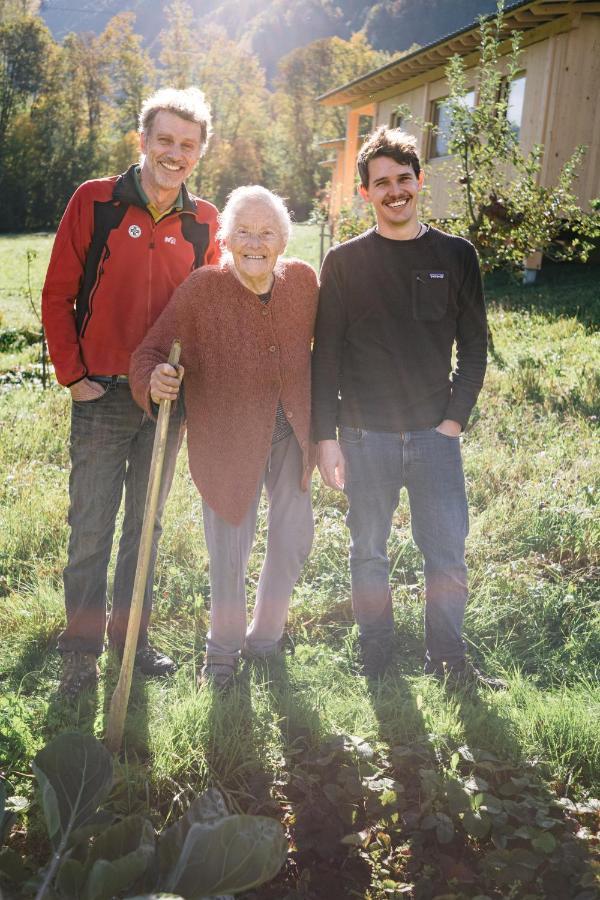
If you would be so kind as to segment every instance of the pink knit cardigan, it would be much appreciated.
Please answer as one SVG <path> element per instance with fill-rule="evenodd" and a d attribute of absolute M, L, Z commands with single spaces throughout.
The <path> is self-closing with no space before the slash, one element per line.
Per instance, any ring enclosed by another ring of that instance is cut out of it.
<path fill-rule="evenodd" d="M 184 395 L 188 432 L 188 453 L 191 476 L 205 501 L 218 515 L 235 525 L 240 523 L 247 512 L 268 459 L 279 398 L 303 452 L 303 489 L 308 487 L 313 454 L 310 444 L 310 352 L 319 290 L 314 269 L 298 259 L 280 259 L 277 264 L 270 303 L 263 305 L 258 296 L 243 286 L 229 267 L 206 266 L 193 271 L 175 292 L 168 305 L 131 357 L 130 388 L 138 404 L 152 415 L 149 391 L 150 376 L 156 365 L 167 360 L 173 338 L 179 338 L 182 346 L 181 362 L 184 367 Z"/>

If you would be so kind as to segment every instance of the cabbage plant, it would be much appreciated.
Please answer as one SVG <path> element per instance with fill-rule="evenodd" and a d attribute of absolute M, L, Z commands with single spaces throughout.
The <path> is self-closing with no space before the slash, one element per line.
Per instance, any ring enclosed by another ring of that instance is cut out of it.
<path fill-rule="evenodd" d="M 260 816 L 230 815 L 219 791 L 210 789 L 195 799 L 183 817 L 157 836 L 150 821 L 136 814 L 120 820 L 100 808 L 111 790 L 113 778 L 112 756 L 94 736 L 67 731 L 54 739 L 35 756 L 32 767 L 39 786 L 42 806 L 53 851 L 51 859 L 33 886 L 24 867 L 18 873 L 12 857 L 10 871 L 0 862 L 0 870 L 21 883 L 21 888 L 37 890 L 36 900 L 59 897 L 65 900 L 111 900 L 115 897 L 155 898 L 178 897 L 186 900 L 226 898 L 259 885 L 275 876 L 286 858 L 287 846 L 282 827 L 276 820 Z"/>

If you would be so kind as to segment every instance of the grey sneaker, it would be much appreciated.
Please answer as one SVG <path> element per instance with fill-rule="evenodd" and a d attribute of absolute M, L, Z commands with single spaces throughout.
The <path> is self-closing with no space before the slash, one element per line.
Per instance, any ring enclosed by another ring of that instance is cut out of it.
<path fill-rule="evenodd" d="M 67 699 L 75 699 L 84 689 L 96 686 L 99 676 L 99 671 L 96 654 L 90 653 L 84 653 L 76 651 L 62 652 L 62 673 L 58 691 Z"/>
<path fill-rule="evenodd" d="M 232 686 L 234 677 L 236 672 L 236 664 L 214 658 L 207 657 L 197 681 L 199 688 L 206 687 L 212 687 L 218 691 L 223 692 L 227 690 Z"/>

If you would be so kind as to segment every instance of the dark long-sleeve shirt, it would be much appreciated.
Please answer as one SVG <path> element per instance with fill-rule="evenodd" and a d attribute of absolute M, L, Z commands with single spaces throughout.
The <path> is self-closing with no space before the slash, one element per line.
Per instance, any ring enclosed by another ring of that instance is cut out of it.
<path fill-rule="evenodd" d="M 473 246 L 467 241 L 431 227 L 423 237 L 405 242 L 381 237 L 374 229 L 331 249 L 323 262 L 313 357 L 312 390 L 314 440 L 335 439 L 337 424 L 377 431 L 398 432 L 434 427 L 447 417 L 465 426 L 483 383 L 487 352 L 486 316 L 479 265 Z M 452 348 L 456 343 L 456 365 L 452 372 Z"/>

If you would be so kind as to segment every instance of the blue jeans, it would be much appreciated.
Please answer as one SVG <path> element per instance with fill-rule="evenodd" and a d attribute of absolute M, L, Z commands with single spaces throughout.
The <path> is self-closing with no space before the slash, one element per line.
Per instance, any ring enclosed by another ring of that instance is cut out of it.
<path fill-rule="evenodd" d="M 350 559 L 353 608 L 362 640 L 373 638 L 386 642 L 392 639 L 393 625 L 387 544 L 401 488 L 406 487 L 410 504 L 412 535 L 424 558 L 426 672 L 439 671 L 443 661 L 452 666 L 459 665 L 465 656 L 462 628 L 467 595 L 467 572 L 465 562 L 465 541 L 468 531 L 468 514 L 459 438 L 448 437 L 433 429 L 401 433 L 372 432 L 344 426 L 340 430 L 340 443 L 346 462 L 345 490 L 349 501 L 347 521 L 351 536 Z"/>
<path fill-rule="evenodd" d="M 112 383 L 98 400 L 72 402 L 70 454 L 71 458 L 69 523 L 71 528 L 67 564 L 63 574 L 67 623 L 65 630 L 59 635 L 58 648 L 61 652 L 73 651 L 100 654 L 103 648 L 106 622 L 107 573 L 111 552 L 116 519 L 125 487 L 125 509 L 114 580 L 112 608 L 108 628 L 109 639 L 117 647 L 124 646 L 136 567 L 155 430 L 155 424 L 133 400 L 127 383 Z M 172 480 L 183 427 L 179 403 L 172 410 L 150 563 L 145 593 L 138 646 L 146 646 L 148 623 L 151 610 L 155 559 L 161 530 L 160 519 Z"/>

